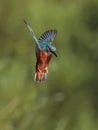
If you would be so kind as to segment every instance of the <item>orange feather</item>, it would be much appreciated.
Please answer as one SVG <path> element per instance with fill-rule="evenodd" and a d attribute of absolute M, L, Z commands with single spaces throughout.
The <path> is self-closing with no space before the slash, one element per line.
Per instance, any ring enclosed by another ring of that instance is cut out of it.
<path fill-rule="evenodd" d="M 51 52 L 41 51 L 39 53 L 38 59 L 37 57 L 36 68 L 35 80 L 39 82 L 46 80 L 48 72 L 48 65 L 51 59 L 52 55 L 52 53 Z"/>

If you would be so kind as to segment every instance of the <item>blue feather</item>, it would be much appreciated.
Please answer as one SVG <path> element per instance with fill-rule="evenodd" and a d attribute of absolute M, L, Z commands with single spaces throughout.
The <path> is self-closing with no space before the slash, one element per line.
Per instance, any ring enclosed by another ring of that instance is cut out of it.
<path fill-rule="evenodd" d="M 43 34 L 41 36 L 38 40 L 40 44 L 43 44 L 45 42 L 53 42 L 53 41 L 57 34 L 57 30 L 49 30 L 47 31 Z"/>
<path fill-rule="evenodd" d="M 53 41 L 57 34 L 57 30 L 49 30 L 45 32 L 44 31 L 44 35 L 43 33 L 39 39 L 37 39 L 30 25 L 24 20 L 24 22 L 29 30 L 32 36 L 36 42 L 36 46 L 37 44 L 36 49 L 36 55 L 38 56 L 40 50 L 44 50 L 47 51 L 47 45 L 52 51 L 56 51 L 56 49 L 52 44 Z M 48 50 L 49 52 L 49 49 Z"/>

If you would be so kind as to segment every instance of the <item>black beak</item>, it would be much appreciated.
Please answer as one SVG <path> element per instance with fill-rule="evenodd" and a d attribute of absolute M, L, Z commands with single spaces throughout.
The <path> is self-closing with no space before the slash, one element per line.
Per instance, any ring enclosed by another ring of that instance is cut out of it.
<path fill-rule="evenodd" d="M 50 47 L 48 45 L 48 47 L 50 51 L 51 52 L 57 57 L 58 57 L 55 51 L 52 51 Z"/>
<path fill-rule="evenodd" d="M 51 51 L 56 57 L 58 57 L 56 53 L 57 52 Z"/>

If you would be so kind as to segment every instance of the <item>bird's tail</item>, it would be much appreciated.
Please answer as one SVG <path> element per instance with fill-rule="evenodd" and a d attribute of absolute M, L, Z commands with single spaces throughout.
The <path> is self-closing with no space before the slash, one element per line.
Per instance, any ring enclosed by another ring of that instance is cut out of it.
<path fill-rule="evenodd" d="M 40 74 L 36 73 L 35 74 L 34 81 L 38 82 L 42 82 L 46 80 L 47 78 L 47 74 L 45 73 Z"/>
<path fill-rule="evenodd" d="M 47 80 L 48 68 L 47 67 L 43 70 L 45 71 L 41 70 L 36 71 L 34 79 L 34 81 L 38 82 L 42 82 L 46 80 Z"/>

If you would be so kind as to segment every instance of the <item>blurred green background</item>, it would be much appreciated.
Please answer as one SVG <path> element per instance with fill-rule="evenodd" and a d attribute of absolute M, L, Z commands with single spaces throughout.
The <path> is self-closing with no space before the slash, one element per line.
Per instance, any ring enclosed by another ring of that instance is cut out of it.
<path fill-rule="evenodd" d="M 22 0 L 18 1 L 10 0 L 0 0 L 0 130 L 98 130 L 98 0 L 26 0 L 28 1 Z M 49 29 L 58 29 L 58 34 L 54 42 L 57 49 L 58 58 L 53 57 L 51 62 L 49 66 L 49 71 L 48 80 L 43 83 L 38 83 L 34 82 L 35 66 L 36 61 L 35 56 L 35 43 L 25 25 L 23 21 L 25 18 L 33 29 L 38 38 L 45 31 Z"/>

